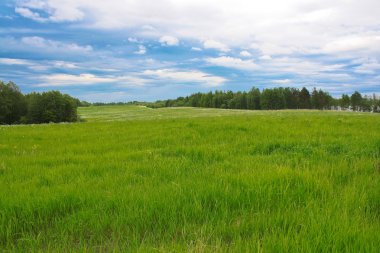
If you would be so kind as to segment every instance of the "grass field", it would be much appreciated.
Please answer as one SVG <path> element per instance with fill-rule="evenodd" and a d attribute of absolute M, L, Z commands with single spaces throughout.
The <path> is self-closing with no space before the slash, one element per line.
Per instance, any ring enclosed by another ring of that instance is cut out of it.
<path fill-rule="evenodd" d="M 244 111 L 185 108 L 148 109 L 143 107 L 116 106 L 80 108 L 81 117 L 87 122 L 72 124 L 54 124 L 0 127 L 0 251 L 29 251 L 154 252 L 380 252 L 380 115 L 364 113 L 301 111 Z"/>

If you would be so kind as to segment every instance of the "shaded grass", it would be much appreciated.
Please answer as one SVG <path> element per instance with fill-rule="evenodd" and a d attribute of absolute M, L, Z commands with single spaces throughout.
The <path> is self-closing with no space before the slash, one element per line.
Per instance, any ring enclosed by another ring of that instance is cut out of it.
<path fill-rule="evenodd" d="M 190 108 L 176 109 L 176 118 L 158 119 L 143 118 L 145 108 L 127 108 L 140 116 L 132 121 L 101 122 L 108 121 L 107 112 L 92 122 L 76 124 L 59 124 L 31 126 L 0 127 L 0 248 L 12 251 L 126 251 L 255 252 L 379 252 L 380 238 L 380 175 L 378 167 L 380 156 L 380 119 L 377 115 L 322 112 L 264 112 L 233 116 L 233 111 L 228 111 L 229 115 L 212 117 L 213 109 L 198 114 Z"/>

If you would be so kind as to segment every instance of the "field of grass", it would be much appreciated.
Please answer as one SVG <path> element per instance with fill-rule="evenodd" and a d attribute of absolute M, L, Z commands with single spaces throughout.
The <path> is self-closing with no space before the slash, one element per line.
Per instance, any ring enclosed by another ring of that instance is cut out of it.
<path fill-rule="evenodd" d="M 81 117 L 87 122 L 71 124 L 54 124 L 0 127 L 0 251 L 33 251 L 160 252 L 380 252 L 380 114 L 306 111 L 241 111 L 212 109 L 178 108 L 149 109 L 142 107 L 116 106 L 80 108 Z"/>
<path fill-rule="evenodd" d="M 232 115 L 234 116 L 239 115 L 245 115 L 260 114 L 260 111 L 238 110 L 224 110 L 209 108 L 194 108 L 190 107 L 166 108 L 154 109 L 143 106 L 129 106 L 121 105 L 119 106 L 103 106 L 83 107 L 79 108 L 79 113 L 82 119 L 88 122 L 122 121 L 145 120 L 171 119 L 180 118 L 216 117 Z"/>

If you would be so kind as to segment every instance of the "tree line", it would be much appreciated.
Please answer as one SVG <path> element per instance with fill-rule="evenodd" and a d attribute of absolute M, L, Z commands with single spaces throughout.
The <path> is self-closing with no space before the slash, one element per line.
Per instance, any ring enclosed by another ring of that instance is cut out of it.
<path fill-rule="evenodd" d="M 22 94 L 18 86 L 12 82 L 5 83 L 0 80 L 0 124 L 22 124 L 47 123 L 52 122 L 56 123 L 61 122 L 74 122 L 78 120 L 77 109 L 81 102 L 77 99 L 66 94 L 62 94 L 58 91 L 51 91 L 40 93 L 33 92 L 26 95 Z"/>
<path fill-rule="evenodd" d="M 380 112 L 380 98 L 374 94 L 371 96 L 364 96 L 360 93 L 356 91 L 350 95 L 344 94 L 339 98 L 334 98 L 327 92 L 320 89 L 318 90 L 314 88 L 311 92 L 305 87 L 301 89 L 287 87 L 267 88 L 261 91 L 257 88 L 253 87 L 249 92 L 218 91 L 205 93 L 197 93 L 184 97 L 179 97 L 176 99 L 160 100 L 146 105 L 152 108 L 167 107 L 200 107 L 213 108 L 236 109 L 265 110 L 294 109 L 345 110 Z"/>

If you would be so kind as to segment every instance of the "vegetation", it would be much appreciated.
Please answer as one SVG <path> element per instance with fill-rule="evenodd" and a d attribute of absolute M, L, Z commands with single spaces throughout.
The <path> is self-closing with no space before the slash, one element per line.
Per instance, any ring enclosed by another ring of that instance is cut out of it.
<path fill-rule="evenodd" d="M 21 92 L 17 85 L 12 82 L 6 84 L 0 81 L 0 124 L 38 123 L 61 122 L 73 122 L 77 121 L 77 108 L 80 103 L 78 99 L 73 98 L 66 94 L 62 94 L 58 91 L 52 91 L 40 93 L 31 93 L 24 96 Z"/>
<path fill-rule="evenodd" d="M 317 109 L 321 110 L 340 109 L 346 110 L 351 109 L 355 111 L 367 111 L 380 112 L 380 98 L 373 95 L 372 97 L 366 96 L 363 97 L 359 92 L 354 92 L 351 97 L 345 94 L 339 99 L 334 98 L 328 93 L 324 91 L 315 89 L 310 93 L 305 87 L 300 90 L 295 88 L 281 88 L 265 89 L 261 92 L 258 88 L 253 88 L 248 92 L 217 91 L 206 93 L 196 93 L 186 97 L 182 97 L 172 100 L 159 101 L 146 105 L 152 108 L 169 107 L 182 107 L 184 106 L 212 108 L 234 109 L 267 110 L 292 109 Z"/>
<path fill-rule="evenodd" d="M 261 111 L 188 108 L 163 108 L 154 110 L 139 106 L 106 106 L 80 108 L 79 114 L 89 122 L 77 124 L 63 124 L 8 126 L 0 126 L 0 251 L 27 252 L 85 252 L 137 252 L 380 252 L 380 117 L 376 114 L 362 113 L 303 111 Z"/>

